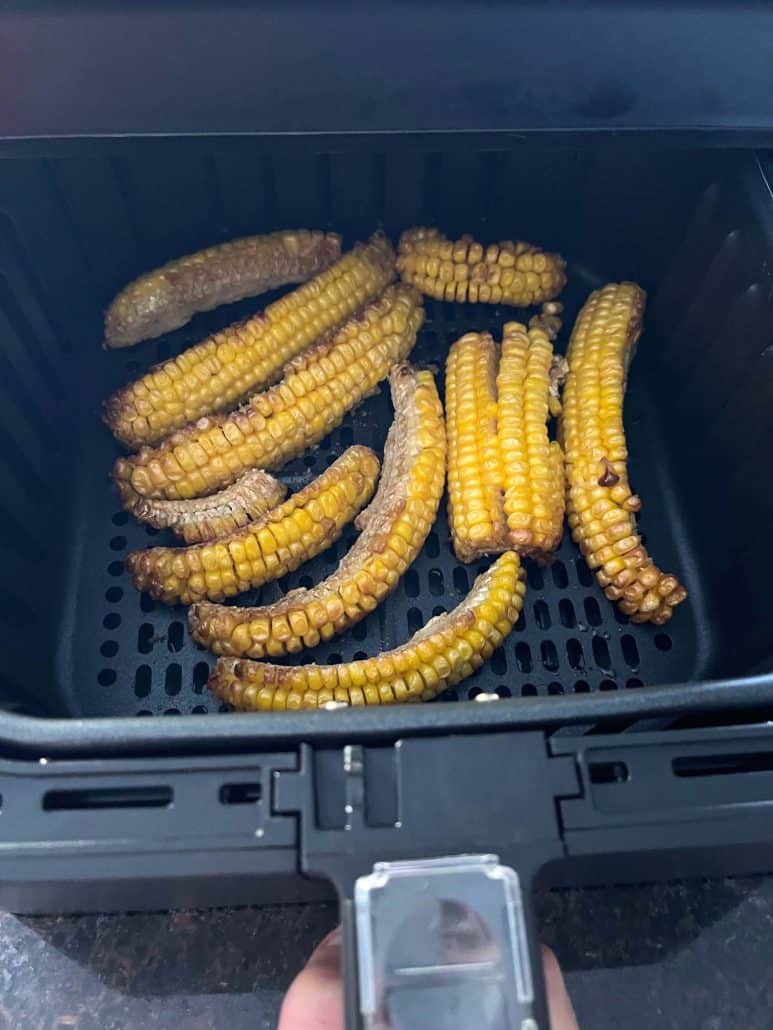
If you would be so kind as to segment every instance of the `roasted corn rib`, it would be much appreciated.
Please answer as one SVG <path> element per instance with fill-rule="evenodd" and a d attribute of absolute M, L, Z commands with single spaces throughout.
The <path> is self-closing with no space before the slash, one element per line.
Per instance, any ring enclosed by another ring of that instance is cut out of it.
<path fill-rule="evenodd" d="M 521 611 L 525 589 L 519 557 L 515 552 L 506 552 L 476 581 L 467 597 L 454 611 L 433 618 L 406 644 L 376 657 L 333 666 L 304 665 L 296 667 L 280 666 L 236 658 L 220 658 L 209 681 L 209 688 L 222 700 L 241 710 L 285 710 L 323 707 L 326 703 L 335 702 L 353 706 L 390 704 L 403 701 L 426 701 L 469 676 L 485 662 L 510 632 Z"/>
<path fill-rule="evenodd" d="M 498 431 L 501 454 L 508 545 L 525 555 L 545 562 L 561 541 L 564 514 L 564 485 L 563 456 L 560 444 L 549 439 L 547 424 L 549 413 L 551 368 L 553 363 L 552 343 L 539 320 L 529 329 L 515 321 L 504 326 L 497 386 L 498 408 Z"/>
<path fill-rule="evenodd" d="M 201 543 L 221 537 L 256 519 L 281 503 L 287 494 L 287 489 L 283 483 L 262 470 L 253 469 L 246 472 L 232 485 L 213 495 L 184 501 L 155 500 L 137 497 L 131 511 L 135 517 L 158 529 L 169 528 L 187 544 Z"/>
<path fill-rule="evenodd" d="M 281 577 L 330 546 L 372 496 L 380 464 L 373 451 L 366 447 L 354 446 L 347 450 L 314 481 L 261 518 L 216 541 L 183 548 L 158 547 L 129 554 L 125 562 L 137 588 L 168 604 L 224 599 Z"/>
<path fill-rule="evenodd" d="M 366 244 L 358 246 L 314 279 L 269 305 L 265 310 L 208 338 L 148 372 L 145 376 L 114 394 L 105 404 L 105 420 L 117 438 L 130 447 L 156 443 L 173 431 L 198 418 L 232 408 L 256 390 L 275 380 L 285 364 L 375 295 L 394 277 L 394 256 L 390 243 L 378 234 Z"/>
<path fill-rule="evenodd" d="M 327 268 L 340 256 L 340 238 L 337 234 L 299 230 L 236 239 L 177 259 L 141 276 L 123 289 L 113 300 L 106 312 L 104 346 L 108 348 L 125 347 L 170 331 L 185 325 L 197 313 L 287 284 L 303 282 Z"/>
<path fill-rule="evenodd" d="M 382 473 L 376 497 L 354 523 L 362 532 L 336 571 L 313 588 L 293 590 L 276 603 L 260 607 L 244 608 L 210 604 L 194 605 L 189 612 L 189 626 L 194 639 L 217 654 L 257 658 L 276 657 L 311 647 L 347 629 L 362 619 L 389 595 L 421 549 L 437 514 L 445 478 L 445 430 L 440 402 L 432 373 L 403 364 L 392 370 L 390 381 L 395 417 L 386 440 Z"/>
<path fill-rule="evenodd" d="M 650 622 L 660 625 L 670 620 L 674 606 L 688 595 L 675 576 L 661 572 L 652 562 L 637 532 L 635 514 L 641 509 L 640 499 L 632 493 L 627 476 L 627 449 L 623 425 L 623 399 L 628 369 L 641 329 L 646 295 L 635 283 L 609 284 L 591 294 L 577 318 L 568 349 L 569 370 L 564 392 L 560 431 L 566 458 L 567 506 L 571 533 L 609 599 L 617 601 L 621 610 L 635 622 Z"/>
<path fill-rule="evenodd" d="M 113 473 L 124 503 L 131 508 L 137 495 L 154 498 L 181 499 L 205 495 L 227 485 L 250 467 L 274 469 L 313 446 L 342 421 L 346 413 L 377 388 L 378 383 L 387 376 L 392 365 L 407 358 L 424 317 L 419 293 L 411 287 L 399 284 L 390 287 L 346 323 L 288 365 L 281 383 L 254 397 L 246 408 L 228 415 L 203 419 L 167 439 L 158 449 L 143 449 L 135 456 L 118 460 Z"/>
<path fill-rule="evenodd" d="M 411 283 L 436 300 L 483 302 L 523 307 L 549 301 L 558 295 L 566 284 L 565 262 L 560 256 L 521 241 L 507 241 L 484 246 L 466 234 L 456 241 L 449 240 L 435 228 L 418 227 L 407 230 L 401 236 L 398 247 L 397 268 L 403 281 Z"/>
<path fill-rule="evenodd" d="M 490 334 L 466 333 L 450 347 L 446 368 L 446 413 L 448 444 L 448 511 L 454 549 L 459 560 L 467 562 L 487 553 L 499 553 L 506 548 L 506 525 L 503 501 L 502 468 L 497 426 L 497 400 L 496 395 L 497 349 Z"/>

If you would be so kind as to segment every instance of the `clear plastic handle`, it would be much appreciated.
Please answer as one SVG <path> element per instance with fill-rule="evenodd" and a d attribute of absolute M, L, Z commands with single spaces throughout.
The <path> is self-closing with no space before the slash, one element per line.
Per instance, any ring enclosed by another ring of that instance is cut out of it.
<path fill-rule="evenodd" d="M 357 880 L 354 893 L 359 1019 L 364 1030 L 449 1030 L 474 1026 L 478 1030 L 547 1030 L 540 998 L 535 1004 L 535 987 L 522 890 L 518 874 L 491 854 L 376 864 L 372 873 Z"/>

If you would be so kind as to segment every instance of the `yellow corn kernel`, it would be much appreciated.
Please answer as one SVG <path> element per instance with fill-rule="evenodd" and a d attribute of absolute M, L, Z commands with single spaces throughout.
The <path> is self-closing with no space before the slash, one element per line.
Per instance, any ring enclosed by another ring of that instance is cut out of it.
<path fill-rule="evenodd" d="M 259 658 L 299 650 L 310 622 L 326 638 L 350 628 L 394 590 L 400 578 L 416 558 L 435 519 L 445 482 L 446 440 L 441 405 L 432 373 L 403 364 L 392 370 L 390 381 L 395 417 L 386 440 L 380 487 L 370 506 L 358 515 L 355 525 L 363 531 L 334 574 L 311 589 L 296 590 L 275 604 L 249 608 L 208 604 L 195 604 L 189 612 L 189 626 L 194 640 L 218 654 Z M 257 621 L 262 633 L 250 637 L 249 628 Z M 277 628 L 264 635 L 261 627 L 266 623 Z M 292 632 L 284 631 L 287 619 Z M 403 516 L 410 509 L 410 520 Z"/>
<path fill-rule="evenodd" d="M 130 447 L 156 443 L 172 432 L 201 417 L 234 407 L 256 390 L 272 381 L 288 361 L 385 287 L 394 276 L 394 254 L 388 241 L 378 233 L 366 244 L 357 247 L 306 284 L 272 304 L 243 323 L 235 323 L 151 370 L 145 377 L 113 394 L 105 404 L 105 420 L 116 437 Z"/>
<path fill-rule="evenodd" d="M 347 412 L 366 397 L 389 372 L 392 366 L 408 357 L 424 317 L 420 297 L 412 287 L 397 285 L 389 287 L 356 315 L 285 367 L 283 383 L 253 398 L 249 406 L 226 417 L 205 418 L 170 437 L 157 449 L 145 448 L 135 456 L 117 461 L 113 474 L 124 504 L 131 506 L 136 495 L 176 499 L 214 491 L 232 482 L 244 469 L 244 447 L 248 452 L 250 466 L 275 469 L 317 443 L 342 421 Z M 191 474 L 166 459 L 189 450 L 197 444 L 207 453 L 207 463 Z M 317 413 L 312 420 L 295 419 L 298 410 L 297 389 L 314 401 Z M 246 443 L 234 448 L 224 436 L 224 427 L 232 422 L 237 424 Z M 346 371 L 339 374 L 328 358 L 337 352 L 346 355 Z M 283 396 L 281 385 L 288 385 L 295 400 L 288 403 Z"/>
<path fill-rule="evenodd" d="M 321 680 L 346 704 L 391 704 L 406 699 L 430 700 L 448 686 L 459 682 L 484 660 L 513 625 L 511 615 L 517 617 L 521 610 L 523 594 L 521 583 L 523 576 L 519 556 L 510 550 L 501 555 L 484 574 L 479 576 L 465 600 L 451 612 L 434 618 L 407 643 L 383 655 L 343 665 L 289 667 L 233 658 L 220 658 L 207 685 L 222 700 L 241 710 L 258 710 L 273 704 L 263 705 L 261 697 L 278 698 L 289 708 L 319 707 L 322 696 L 310 686 Z M 480 632 L 478 646 L 471 651 L 460 647 L 463 641 L 469 642 L 468 630 L 471 622 L 489 628 Z M 489 618 L 478 618 L 481 608 Z M 420 655 L 426 653 L 432 657 L 425 662 Z"/>
<path fill-rule="evenodd" d="M 566 283 L 565 262 L 559 255 L 547 252 L 521 241 L 505 241 L 485 248 L 467 235 L 452 243 L 435 228 L 418 227 L 407 230 L 401 236 L 398 247 L 397 268 L 402 280 L 419 288 L 422 292 L 438 299 L 487 302 L 522 307 L 550 301 L 560 293 Z"/>
<path fill-rule="evenodd" d="M 568 514 L 572 535 L 610 600 L 618 601 L 620 608 L 636 622 L 652 622 L 659 625 L 669 620 L 675 605 L 685 600 L 687 593 L 674 576 L 662 573 L 652 562 L 637 531 L 635 515 L 641 505 L 628 482 L 626 461 L 627 455 L 623 422 L 623 401 L 628 369 L 641 330 L 646 295 L 636 284 L 625 282 L 605 286 L 591 294 L 577 318 L 568 349 L 568 373 L 564 389 L 560 433 L 564 448 Z"/>
<path fill-rule="evenodd" d="M 126 564 L 137 588 L 166 603 L 190 603 L 206 599 L 221 600 L 280 577 L 330 546 L 372 495 L 380 464 L 373 451 L 366 447 L 354 446 L 346 451 L 314 481 L 264 516 L 214 543 L 200 544 L 185 548 L 157 547 L 127 555 Z M 271 530 L 275 527 L 291 525 L 307 504 L 326 492 L 340 497 L 335 518 L 326 521 L 320 532 L 305 543 L 276 554 L 276 541 Z M 205 572 L 203 586 L 196 573 L 203 568 Z M 343 483 L 351 486 L 351 494 L 340 491 Z M 250 541 L 257 541 L 258 554 L 248 546 Z"/>

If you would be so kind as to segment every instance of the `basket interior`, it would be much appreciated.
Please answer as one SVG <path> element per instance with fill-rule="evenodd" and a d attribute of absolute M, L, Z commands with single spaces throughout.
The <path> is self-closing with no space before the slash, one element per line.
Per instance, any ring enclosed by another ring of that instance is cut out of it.
<path fill-rule="evenodd" d="M 167 608 L 136 592 L 122 568 L 126 551 L 166 540 L 122 513 L 107 474 L 120 450 L 100 420 L 100 402 L 112 389 L 215 329 L 263 305 L 252 299 L 202 316 L 164 339 L 117 352 L 101 351 L 101 314 L 114 292 L 135 275 L 181 253 L 238 235 L 300 225 L 341 230 L 348 245 L 380 225 L 394 238 L 409 224 L 438 224 L 450 234 L 469 231 L 485 241 L 520 236 L 564 253 L 570 263 L 560 347 L 564 349 L 573 318 L 588 292 L 607 280 L 636 279 L 651 292 L 644 332 L 631 372 L 626 408 L 632 484 L 645 500 L 640 525 L 655 561 L 683 577 L 691 596 L 665 628 L 633 626 L 605 598 L 568 536 L 549 569 L 529 564 L 525 612 L 512 635 L 479 674 L 443 695 L 440 702 L 465 700 L 486 689 L 507 697 L 622 690 L 757 672 L 771 660 L 764 591 L 772 568 L 768 549 L 760 547 L 773 508 L 770 485 L 759 472 L 773 444 L 771 287 L 764 263 L 768 211 L 756 210 L 743 185 L 755 172 L 750 156 L 645 148 L 532 147 L 484 143 L 351 141 L 337 149 L 307 140 L 164 140 L 70 148 L 0 159 L 0 461 L 5 489 L 0 501 L 4 702 L 34 714 L 80 717 L 202 713 L 218 709 L 204 687 L 212 659 L 188 638 L 184 608 Z M 452 555 L 444 505 L 422 553 L 391 598 L 354 629 L 303 656 L 325 663 L 364 657 L 404 642 L 426 619 L 459 603 L 480 567 L 460 565 Z M 392 413 L 384 387 L 314 450 L 280 473 L 294 490 L 321 472 L 352 441 L 381 447 Z M 442 369 L 449 343 L 469 328 L 498 331 L 513 309 L 427 302 L 427 319 L 413 357 Z M 332 549 L 284 579 L 238 601 L 257 604 L 328 575 L 354 538 L 350 528 Z"/>

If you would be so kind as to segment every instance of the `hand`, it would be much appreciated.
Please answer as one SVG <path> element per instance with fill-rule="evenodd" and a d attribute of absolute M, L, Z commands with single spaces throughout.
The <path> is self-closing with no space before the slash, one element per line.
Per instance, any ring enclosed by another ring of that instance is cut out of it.
<path fill-rule="evenodd" d="M 312 954 L 307 964 L 294 980 L 285 998 L 280 1015 L 278 1030 L 343 1030 L 344 1026 L 342 981 L 341 976 L 341 939 L 339 927 L 322 941 Z M 579 1030 L 558 962 L 550 949 L 543 947 L 543 964 L 551 1025 L 552 1030 Z"/>

